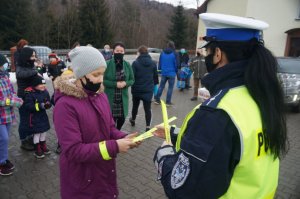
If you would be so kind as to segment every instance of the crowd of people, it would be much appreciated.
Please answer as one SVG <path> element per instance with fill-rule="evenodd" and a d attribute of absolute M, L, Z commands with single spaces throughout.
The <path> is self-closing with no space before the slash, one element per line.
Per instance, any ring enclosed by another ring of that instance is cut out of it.
<path fill-rule="evenodd" d="M 193 71 L 194 85 L 192 101 L 198 100 L 198 89 L 203 85 L 208 89 L 212 97 L 196 107 L 187 115 L 181 128 L 172 126 L 170 130 L 171 142 L 164 141 L 155 153 L 154 162 L 161 182 L 168 198 L 273 198 L 278 184 L 279 158 L 285 154 L 287 149 L 286 136 L 286 125 L 283 109 L 283 96 L 276 74 L 276 60 L 268 49 L 264 47 L 260 32 L 267 27 L 266 23 L 248 18 L 205 13 L 200 15 L 207 27 L 207 34 L 203 39 L 207 43 L 197 49 L 196 56 L 191 59 L 184 47 L 177 53 L 174 42 L 169 41 L 161 54 L 157 67 L 149 54 L 147 47 L 143 45 L 138 48 L 137 59 L 131 64 L 123 58 L 127 48 L 122 42 L 116 42 L 112 47 L 105 45 L 102 52 L 90 45 L 82 46 L 76 42 L 67 56 L 67 65 L 54 53 L 49 54 L 50 64 L 46 67 L 41 63 L 34 49 L 30 48 L 26 40 L 20 40 L 15 54 L 16 74 L 18 90 L 16 94 L 6 72 L 8 64 L 4 56 L 0 54 L 0 108 L 1 112 L 0 137 L 0 175 L 11 175 L 15 167 L 8 157 L 8 142 L 11 123 L 16 120 L 14 108 L 18 108 L 20 117 L 18 130 L 22 149 L 30 151 L 34 150 L 34 157 L 41 159 L 51 152 L 47 146 L 46 135 L 50 127 L 47 110 L 53 106 L 53 122 L 58 140 L 60 176 L 60 191 L 62 199 L 77 198 L 118 198 L 116 167 L 116 158 L 118 153 L 125 153 L 141 144 L 141 141 L 135 142 L 136 132 L 128 134 L 121 129 L 129 113 L 129 86 L 132 94 L 132 110 L 129 122 L 134 127 L 140 101 L 143 102 L 147 132 L 151 127 L 151 103 L 154 98 L 154 104 L 159 104 L 167 81 L 166 106 L 172 106 L 172 96 L 177 76 L 178 87 L 180 91 L 191 88 L 190 79 Z M 50 97 L 43 76 L 45 71 L 53 82 L 54 94 Z M 166 134 L 164 126 L 157 126 L 154 135 L 164 139 Z M 266 74 L 264 83 L 258 74 Z M 233 31 L 232 24 L 238 27 Z M 161 73 L 160 84 L 158 77 Z"/>

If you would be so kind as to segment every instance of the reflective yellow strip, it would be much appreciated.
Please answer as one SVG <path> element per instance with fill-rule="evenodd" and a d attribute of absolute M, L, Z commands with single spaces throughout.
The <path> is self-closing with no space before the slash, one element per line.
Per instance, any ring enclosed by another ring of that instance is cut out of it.
<path fill-rule="evenodd" d="M 155 128 L 150 129 L 150 130 L 134 138 L 133 141 L 134 142 L 142 141 L 142 140 L 152 137 L 153 135 L 154 137 L 153 132 L 157 130 L 157 128 L 153 127 Z M 169 123 L 177 119 L 177 117 L 173 117 L 169 119 L 168 122 Z M 158 125 L 163 125 L 163 123 L 162 123 Z"/>
<path fill-rule="evenodd" d="M 6 105 L 9 106 L 10 104 L 10 99 L 8 97 L 6 100 Z"/>
<path fill-rule="evenodd" d="M 104 160 L 110 160 L 111 158 L 109 155 L 108 150 L 107 152 L 106 142 L 104 141 L 100 142 L 99 141 L 99 146 L 100 152 Z"/>
<path fill-rule="evenodd" d="M 202 105 L 200 104 L 196 106 L 192 111 L 188 113 L 184 120 L 182 125 L 180 129 L 180 131 L 177 137 L 176 144 L 176 150 L 177 152 L 181 149 L 180 148 L 181 141 L 187 127 L 187 124 L 188 122 L 192 117 L 195 113 L 197 109 Z"/>
<path fill-rule="evenodd" d="M 168 122 L 168 115 L 166 105 L 164 101 L 162 99 L 161 101 L 161 105 L 163 120 L 165 132 L 165 136 L 166 140 L 167 143 L 171 144 L 171 139 L 170 132 L 169 128 L 170 129 Z"/>
<path fill-rule="evenodd" d="M 39 109 L 39 105 L 40 104 L 36 103 L 35 104 L 36 111 L 41 111 Z"/>

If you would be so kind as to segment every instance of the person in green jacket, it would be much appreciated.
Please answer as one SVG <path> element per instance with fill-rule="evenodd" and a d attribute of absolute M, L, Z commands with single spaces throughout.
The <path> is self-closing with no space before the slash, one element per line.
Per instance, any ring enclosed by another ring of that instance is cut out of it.
<path fill-rule="evenodd" d="M 132 86 L 134 82 L 134 76 L 133 71 L 131 66 L 128 62 L 123 59 L 125 51 L 125 45 L 121 42 L 116 42 L 113 47 L 113 58 L 107 62 L 107 68 L 104 74 L 104 79 L 103 83 L 106 89 L 104 90 L 108 97 L 112 113 L 116 126 L 120 131 L 125 121 L 125 119 L 128 114 L 128 87 Z"/>

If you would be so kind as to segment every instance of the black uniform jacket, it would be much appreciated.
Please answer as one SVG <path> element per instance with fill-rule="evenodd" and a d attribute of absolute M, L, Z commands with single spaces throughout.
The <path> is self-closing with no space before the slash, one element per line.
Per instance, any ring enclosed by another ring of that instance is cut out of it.
<path fill-rule="evenodd" d="M 227 113 L 220 109 L 216 109 L 217 103 L 211 103 L 216 107 L 204 105 L 208 102 L 204 102 L 188 122 L 184 135 L 182 139 L 179 152 L 172 155 L 167 155 L 162 158 L 158 167 L 160 175 L 161 182 L 168 197 L 174 199 L 207 199 L 218 198 L 227 192 L 228 188 L 236 166 L 240 159 L 241 148 L 240 143 L 240 137 L 237 129 Z M 247 61 L 240 61 L 225 65 L 225 66 L 215 70 L 203 78 L 202 82 L 210 92 L 212 97 L 215 97 L 214 102 L 219 102 L 224 95 L 220 96 L 215 95 L 222 90 L 227 90 L 244 84 L 244 73 L 247 65 Z M 172 141 L 176 141 L 176 135 L 171 131 L 172 137 Z"/>

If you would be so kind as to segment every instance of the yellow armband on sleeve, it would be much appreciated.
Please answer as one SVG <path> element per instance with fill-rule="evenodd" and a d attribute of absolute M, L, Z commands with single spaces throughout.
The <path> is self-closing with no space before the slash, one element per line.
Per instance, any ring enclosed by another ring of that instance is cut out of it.
<path fill-rule="evenodd" d="M 103 159 L 106 160 L 110 160 L 111 158 L 109 155 L 106 145 L 106 141 L 101 141 L 103 142 L 99 142 L 99 146 L 100 154 L 101 154 Z"/>
<path fill-rule="evenodd" d="M 39 103 L 37 102 L 36 101 L 35 106 L 36 111 L 40 111 L 39 107 Z"/>
<path fill-rule="evenodd" d="M 11 101 L 8 97 L 5 102 L 7 106 L 9 106 L 11 102 Z"/>

